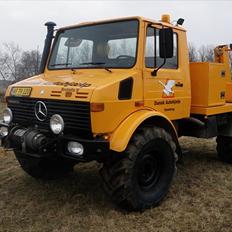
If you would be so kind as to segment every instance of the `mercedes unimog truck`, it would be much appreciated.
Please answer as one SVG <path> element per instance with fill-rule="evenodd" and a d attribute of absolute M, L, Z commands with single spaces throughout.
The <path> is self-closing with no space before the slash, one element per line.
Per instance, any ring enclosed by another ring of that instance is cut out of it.
<path fill-rule="evenodd" d="M 142 210 L 158 205 L 168 193 L 177 169 L 176 164 L 183 155 L 178 140 L 182 135 L 203 138 L 217 137 L 217 152 L 221 160 L 232 163 L 232 86 L 229 56 L 232 46 L 226 45 L 217 46 L 214 51 L 215 59 L 213 63 L 189 63 L 186 31 L 182 25 L 184 20 L 180 19 L 171 24 L 169 15 L 163 15 L 161 19 L 156 21 L 140 17 L 134 17 L 96 22 L 89 22 L 54 30 L 55 24 L 51 22 L 46 23 L 48 32 L 46 37 L 39 75 L 32 77 L 9 86 L 5 97 L 7 104 L 0 126 L 1 145 L 6 149 L 12 149 L 23 170 L 35 178 L 49 179 L 60 177 L 73 170 L 74 165 L 81 162 L 99 161 L 102 165 L 101 173 L 104 188 L 116 204 L 129 210 Z"/>

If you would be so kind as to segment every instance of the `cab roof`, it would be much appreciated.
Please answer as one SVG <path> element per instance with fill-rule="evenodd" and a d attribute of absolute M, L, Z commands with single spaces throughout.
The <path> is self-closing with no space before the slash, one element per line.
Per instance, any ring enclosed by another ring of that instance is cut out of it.
<path fill-rule="evenodd" d="M 179 26 L 177 26 L 171 23 L 163 22 L 160 20 L 155 20 L 144 17 L 138 16 L 130 16 L 132 17 L 128 17 L 114 18 L 101 20 L 95 21 L 91 21 L 83 22 L 78 24 L 74 24 L 69 26 L 62 27 L 56 30 L 64 30 L 69 28 L 73 28 L 81 26 L 90 25 L 105 23 L 119 21 L 128 20 L 132 19 L 130 20 L 136 19 L 140 21 L 140 22 L 144 22 L 159 25 L 161 25 L 174 28 L 178 30 L 185 31 L 186 31 L 183 27 Z"/>

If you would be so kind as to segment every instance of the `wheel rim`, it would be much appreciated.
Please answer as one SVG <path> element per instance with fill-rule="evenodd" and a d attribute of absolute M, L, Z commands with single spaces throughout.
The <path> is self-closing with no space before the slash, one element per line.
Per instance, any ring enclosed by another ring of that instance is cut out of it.
<path fill-rule="evenodd" d="M 148 190 L 154 186 L 157 182 L 159 180 L 161 169 L 159 160 L 156 155 L 148 153 L 148 154 L 143 155 L 139 163 L 137 178 L 138 178 L 138 183 L 141 189 L 146 190 Z"/>

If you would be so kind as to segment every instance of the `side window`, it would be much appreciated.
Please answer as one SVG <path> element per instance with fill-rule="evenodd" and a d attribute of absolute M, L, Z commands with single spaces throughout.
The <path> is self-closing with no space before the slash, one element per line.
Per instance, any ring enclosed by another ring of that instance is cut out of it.
<path fill-rule="evenodd" d="M 158 67 L 162 64 L 163 60 L 163 58 L 160 58 L 159 55 L 159 29 L 157 29 L 153 27 L 148 27 L 147 30 L 146 42 L 145 55 L 145 64 L 147 68 L 153 68 Z M 171 58 L 166 59 L 166 63 L 163 67 L 163 68 L 172 69 L 177 69 L 178 67 L 178 38 L 177 33 L 174 33 L 174 56 Z"/>

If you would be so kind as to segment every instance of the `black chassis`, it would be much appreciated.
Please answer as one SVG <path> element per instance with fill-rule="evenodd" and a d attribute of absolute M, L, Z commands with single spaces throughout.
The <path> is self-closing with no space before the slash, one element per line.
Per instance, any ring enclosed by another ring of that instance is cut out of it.
<path fill-rule="evenodd" d="M 75 160 L 79 162 L 86 162 L 95 160 L 99 162 L 104 162 L 110 154 L 109 146 L 109 142 L 100 138 L 89 139 L 85 139 L 75 136 L 71 135 L 67 135 L 61 134 L 56 136 L 47 130 L 42 130 L 34 128 L 26 128 L 19 125 L 13 124 L 10 125 L 6 124 L 2 121 L 0 121 L 0 127 L 2 126 L 7 127 L 9 131 L 8 136 L 1 138 L 0 136 L 0 146 L 6 149 L 11 149 L 22 152 L 30 156 L 40 158 L 44 157 L 48 157 L 55 158 L 60 156 L 66 158 Z M 75 156 L 68 152 L 67 145 L 69 141 L 73 141 L 78 142 L 82 144 L 84 148 L 84 154 L 80 156 Z M 32 148 L 30 138 L 28 140 L 29 135 L 34 133 L 41 134 L 46 138 L 46 143 L 42 144 L 36 149 Z M 24 130 L 25 132 L 20 138 L 15 136 L 15 132 L 18 130 Z"/>

